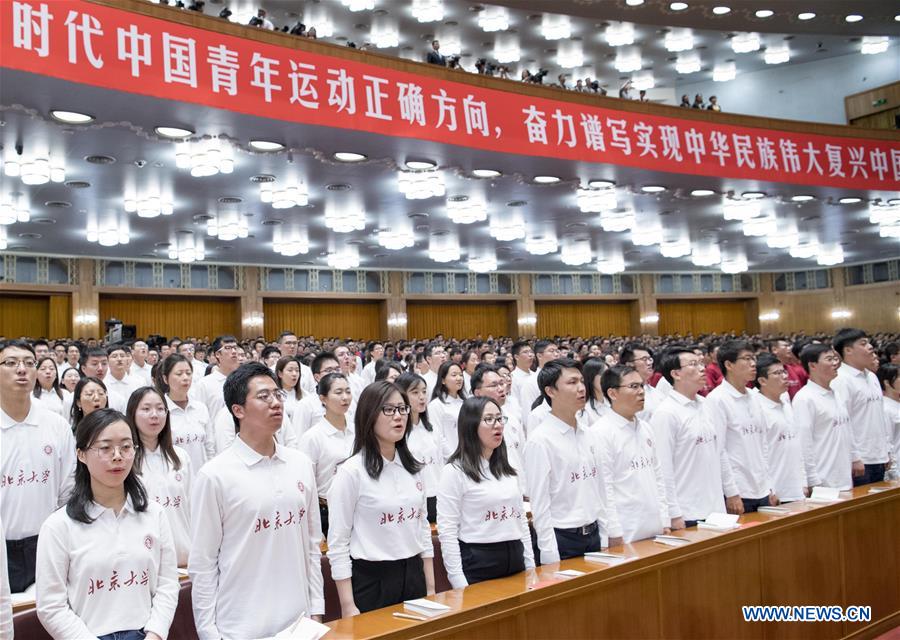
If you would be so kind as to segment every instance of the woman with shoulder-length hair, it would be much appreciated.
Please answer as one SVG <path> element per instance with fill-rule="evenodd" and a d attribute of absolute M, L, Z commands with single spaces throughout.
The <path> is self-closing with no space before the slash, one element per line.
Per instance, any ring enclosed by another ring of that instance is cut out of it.
<path fill-rule="evenodd" d="M 585 428 L 594 427 L 610 410 L 605 400 L 600 381 L 603 373 L 608 368 L 604 360 L 600 358 L 589 358 L 584 362 L 582 370 L 586 389 L 587 401 L 584 408 L 576 415 L 579 425 Z"/>
<path fill-rule="evenodd" d="M 108 392 L 105 383 L 97 377 L 83 377 L 75 387 L 70 415 L 70 419 L 74 433 L 79 422 L 87 416 L 100 409 L 108 407 Z"/>
<path fill-rule="evenodd" d="M 194 382 L 192 364 L 188 358 L 180 354 L 171 354 L 153 367 L 156 388 L 163 394 L 168 412 L 173 444 L 183 449 L 189 455 L 193 471 L 197 470 L 216 454 L 213 427 L 206 405 L 189 394 Z"/>
<path fill-rule="evenodd" d="M 463 403 L 458 422 L 459 441 L 458 446 L 441 472 L 437 503 L 438 529 L 444 563 L 452 588 L 459 588 L 481 581 L 508 576 L 535 566 L 525 508 L 515 471 L 508 461 L 503 431 L 507 419 L 494 401 L 485 397 L 472 397 Z"/>
<path fill-rule="evenodd" d="M 420 463 L 415 459 L 407 444 L 410 406 L 403 390 L 394 383 L 379 380 L 365 388 L 358 401 L 355 417 L 355 437 L 352 457 L 339 466 L 328 495 L 330 526 L 328 537 L 328 554 L 344 617 L 395 604 L 434 593 L 433 550 L 430 527 L 426 518 L 426 498 Z"/>
<path fill-rule="evenodd" d="M 397 362 L 382 359 L 375 362 L 375 381 L 386 380 L 389 382 L 395 382 L 398 377 L 404 373 L 403 367 Z"/>
<path fill-rule="evenodd" d="M 169 411 L 164 396 L 155 387 L 141 387 L 131 394 L 126 411 L 126 419 L 138 434 L 140 443 L 134 462 L 135 468 L 139 471 L 149 499 L 161 505 L 168 518 L 176 551 L 178 566 L 186 567 L 190 546 L 190 514 L 189 501 L 193 471 L 189 454 L 183 449 L 174 445 Z"/>
<path fill-rule="evenodd" d="M 36 607 L 39 620 L 54 639 L 91 638 L 126 640 L 159 640 L 167 636 L 176 608 L 179 590 L 175 552 L 169 525 L 161 507 L 148 499 L 134 464 L 138 435 L 120 412 L 110 409 L 99 409 L 77 423 L 75 435 L 77 459 L 73 489 L 66 506 L 52 514 L 42 525 L 38 540 L 36 579 Z"/>
<path fill-rule="evenodd" d="M 47 409 L 64 417 L 64 400 L 59 381 L 58 368 L 53 357 L 47 356 L 37 361 L 37 375 L 34 388 L 33 395 L 39 403 Z"/>
<path fill-rule="evenodd" d="M 443 460 L 447 460 L 456 448 L 457 442 L 457 421 L 460 409 L 466 396 L 463 386 L 463 371 L 459 364 L 448 361 L 440 366 L 437 375 L 437 382 L 432 393 L 432 398 L 428 406 L 428 411 L 433 423 L 438 430 Z"/>
<path fill-rule="evenodd" d="M 284 410 L 290 420 L 292 419 L 294 410 L 298 403 L 303 397 L 302 387 L 300 383 L 301 377 L 300 361 L 295 357 L 291 356 L 280 357 L 275 366 L 275 371 L 277 382 L 280 388 L 286 392 L 286 398 L 284 404 Z"/>
<path fill-rule="evenodd" d="M 407 437 L 408 446 L 416 459 L 423 463 L 423 475 L 427 499 L 427 516 L 430 523 L 436 523 L 436 502 L 437 488 L 443 461 L 438 433 L 434 430 L 427 413 L 428 400 L 427 393 L 427 383 L 423 377 L 415 373 L 407 372 L 397 378 L 396 384 L 406 392 L 410 407 L 410 428 Z"/>

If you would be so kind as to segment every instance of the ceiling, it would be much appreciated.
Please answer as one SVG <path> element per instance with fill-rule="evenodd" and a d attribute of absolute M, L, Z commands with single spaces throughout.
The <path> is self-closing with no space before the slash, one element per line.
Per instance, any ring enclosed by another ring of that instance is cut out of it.
<path fill-rule="evenodd" d="M 751 271 L 775 271 L 817 268 L 816 259 L 793 259 L 786 250 L 769 248 L 764 238 L 744 236 L 740 223 L 722 220 L 722 196 L 764 191 L 763 210 L 775 213 L 781 224 L 796 224 L 800 232 L 821 242 L 841 244 L 847 264 L 900 257 L 900 241 L 879 237 L 876 225 L 869 224 L 867 201 L 897 198 L 894 192 L 858 192 L 649 171 L 605 165 L 496 153 L 409 139 L 295 124 L 74 84 L 62 80 L 2 69 L 0 75 L 3 88 L 0 142 L 7 151 L 20 141 L 25 149 L 48 144 L 65 158 L 66 182 L 27 187 L 18 179 L 0 175 L 0 198 L 15 194 L 30 207 L 31 221 L 6 226 L 10 250 L 51 255 L 167 259 L 169 245 L 181 231 L 204 235 L 206 216 L 235 212 L 248 222 L 249 237 L 228 241 L 206 238 L 207 262 L 326 267 L 328 255 L 351 245 L 360 251 L 360 268 L 420 270 L 466 269 L 466 259 L 485 250 L 496 250 L 499 271 L 532 272 L 594 271 L 594 263 L 576 267 L 561 263 L 559 250 L 546 255 L 530 255 L 521 240 L 501 243 L 490 236 L 488 221 L 456 226 L 448 217 L 444 197 L 408 201 L 397 189 L 397 173 L 410 159 L 436 162 L 444 175 L 447 197 L 462 195 L 486 200 L 491 217 L 515 211 L 530 236 L 589 239 L 595 256 L 621 251 L 628 271 L 702 271 L 687 258 L 663 258 L 657 246 L 635 246 L 628 232 L 603 232 L 598 214 L 579 211 L 575 190 L 593 180 L 614 180 L 620 208 L 633 206 L 640 222 L 659 220 L 667 240 L 683 234 L 693 242 L 716 242 L 723 255 L 745 254 Z M 187 126 L 200 135 L 227 135 L 235 145 L 234 173 L 195 178 L 175 166 L 175 143 L 155 135 L 154 126 Z M 85 238 L 89 218 L 124 217 L 124 194 L 154 186 L 173 199 L 174 215 L 149 218 L 129 214 L 130 243 L 107 248 Z M 259 187 L 251 178 L 264 175 L 301 178 L 309 190 L 309 206 L 277 209 L 260 201 Z M 273 252 L 273 232 L 293 227 L 308 235 L 310 252 L 289 258 Z M 365 229 L 338 234 L 324 225 L 326 210 L 364 209 Z M 447 234 L 458 237 L 462 255 L 460 262 L 441 264 L 428 258 L 428 243 Z M 378 230 L 412 230 L 415 246 L 396 251 L 385 249 L 375 242 Z M 91 125 L 63 125 L 47 117 L 52 108 L 84 112 L 96 117 Z M 247 146 L 253 139 L 283 141 L 288 149 L 264 154 Z M 368 159 L 357 163 L 338 162 L 331 155 L 339 150 L 365 154 Z M 500 178 L 475 178 L 471 171 L 484 168 L 500 171 Z M 557 184 L 534 184 L 535 175 L 559 176 Z M 106 164 L 90 163 L 85 158 L 98 155 L 116 159 Z M 665 191 L 647 195 L 640 188 L 649 185 L 664 185 Z M 861 197 L 857 204 L 837 204 L 839 197 Z M 696 188 L 714 191 L 710 197 L 692 197 Z M 805 203 L 792 202 L 791 197 L 802 194 L 814 196 Z"/>

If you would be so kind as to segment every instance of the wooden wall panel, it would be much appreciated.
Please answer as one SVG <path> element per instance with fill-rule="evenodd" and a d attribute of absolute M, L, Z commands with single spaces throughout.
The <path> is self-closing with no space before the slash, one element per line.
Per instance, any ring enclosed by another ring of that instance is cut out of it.
<path fill-rule="evenodd" d="M 844 303 L 836 302 L 834 290 L 789 293 L 777 292 L 773 294 L 774 308 L 779 311 L 780 317 L 778 323 L 773 323 L 777 330 L 786 333 L 798 331 L 830 333 L 843 326 L 851 325 L 858 326 L 870 332 L 895 331 L 900 324 L 900 282 L 860 287 L 849 287 L 844 290 Z M 830 316 L 831 311 L 838 306 L 848 308 L 853 314 L 852 318 L 845 320 L 833 320 Z"/>
<path fill-rule="evenodd" d="M 632 310 L 635 303 L 629 302 L 546 302 L 535 302 L 535 311 L 537 316 L 536 335 L 543 337 L 558 335 L 569 335 L 585 337 L 615 335 L 633 335 L 632 320 Z"/>
<path fill-rule="evenodd" d="M 514 334 L 512 329 L 515 325 L 515 302 L 470 302 L 454 303 L 407 301 L 408 326 L 407 333 L 411 339 L 431 338 L 439 333 L 459 339 L 475 337 L 479 335 L 486 339 L 490 335 L 497 336 Z"/>
<path fill-rule="evenodd" d="M 49 326 L 50 305 L 49 296 L 20 296 L 4 294 L 0 294 L 0 336 L 11 338 L 30 337 L 28 338 L 50 337 Z"/>
<path fill-rule="evenodd" d="M 53 338 L 68 337 L 72 336 L 72 328 L 71 295 L 67 294 L 49 296 L 48 313 L 48 335 Z"/>
<path fill-rule="evenodd" d="M 264 300 L 263 306 L 265 334 L 268 339 L 276 339 L 284 330 L 290 330 L 302 336 L 312 335 L 318 338 L 334 337 L 370 340 L 382 338 L 381 308 L 382 304 L 378 301 L 342 301 L 300 300 Z"/>
<path fill-rule="evenodd" d="M 680 334 L 693 333 L 694 335 L 706 333 L 741 332 L 747 330 L 746 300 L 724 300 L 710 301 L 696 300 L 672 301 L 660 300 L 657 304 L 659 319 L 658 330 L 660 334 Z"/>
<path fill-rule="evenodd" d="M 159 334 L 171 338 L 175 336 L 183 338 L 187 336 L 212 339 L 223 334 L 239 335 L 240 323 L 239 300 L 235 298 L 175 297 L 157 296 L 113 296 L 101 294 L 99 303 L 101 330 L 105 321 L 113 316 L 126 324 L 136 324 L 137 335 L 143 337 L 153 334 Z"/>

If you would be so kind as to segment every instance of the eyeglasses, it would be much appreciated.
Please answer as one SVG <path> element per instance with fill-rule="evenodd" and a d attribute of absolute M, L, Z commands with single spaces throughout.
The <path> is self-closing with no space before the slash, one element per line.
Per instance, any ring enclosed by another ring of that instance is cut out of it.
<path fill-rule="evenodd" d="M 81 396 L 88 399 L 101 398 L 107 396 L 107 392 L 102 390 L 96 390 L 92 391 L 82 392 Z"/>
<path fill-rule="evenodd" d="M 338 373 L 341 371 L 340 367 L 335 366 L 337 367 L 330 367 L 324 368 L 320 370 L 320 374 L 322 375 Z"/>
<path fill-rule="evenodd" d="M 621 385 L 616 388 L 626 388 L 633 391 L 637 391 L 643 388 L 643 383 L 639 383 L 635 382 L 627 385 Z"/>
<path fill-rule="evenodd" d="M 736 359 L 739 360 L 743 360 L 746 362 L 755 364 L 757 360 L 756 356 L 748 355 L 744 355 L 746 356 L 741 356 Z"/>
<path fill-rule="evenodd" d="M 386 417 L 391 417 L 397 414 L 404 416 L 409 414 L 411 409 L 409 405 L 385 405 L 380 408 L 382 412 Z"/>
<path fill-rule="evenodd" d="M 647 364 L 654 362 L 653 357 L 648 355 L 648 356 L 639 357 L 635 357 L 632 361 L 633 362 L 640 362 L 649 363 Z"/>
<path fill-rule="evenodd" d="M 482 422 L 486 425 L 490 427 L 497 425 L 502 426 L 508 423 L 508 417 L 503 415 L 490 415 L 482 417 Z"/>
<path fill-rule="evenodd" d="M 770 376 L 780 376 L 784 377 L 788 376 L 788 372 L 786 370 L 782 369 L 781 370 L 777 370 L 771 371 L 767 374 Z"/>
<path fill-rule="evenodd" d="M 284 390 L 277 390 L 260 392 L 254 396 L 255 399 L 268 404 L 272 404 L 273 400 L 283 403 L 286 400 L 287 394 Z"/>
<path fill-rule="evenodd" d="M 32 359 L 16 359 L 10 358 L 3 361 L 2 364 L 3 367 L 11 369 L 17 369 L 21 365 L 28 369 L 32 369 L 36 367 L 36 360 Z"/>
<path fill-rule="evenodd" d="M 114 458 L 117 451 L 123 459 L 133 459 L 138 447 L 132 443 L 126 443 L 124 444 L 115 446 L 109 445 L 103 445 L 96 447 L 88 447 L 92 450 L 102 459 L 106 460 L 110 460 Z"/>
<path fill-rule="evenodd" d="M 705 366 L 702 361 L 690 361 L 681 366 L 680 368 L 687 368 L 691 367 L 698 368 L 705 368 Z"/>
<path fill-rule="evenodd" d="M 237 351 L 239 347 L 238 346 L 233 344 L 228 344 L 230 345 L 224 345 L 217 351 L 227 351 L 232 352 Z"/>

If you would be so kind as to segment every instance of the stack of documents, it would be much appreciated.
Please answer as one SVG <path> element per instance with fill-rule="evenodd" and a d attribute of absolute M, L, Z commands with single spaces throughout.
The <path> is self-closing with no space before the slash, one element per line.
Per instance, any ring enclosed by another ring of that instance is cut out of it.
<path fill-rule="evenodd" d="M 411 612 L 428 617 L 434 617 L 450 611 L 450 607 L 446 605 L 424 598 L 410 600 L 404 601 L 404 609 Z"/>
<path fill-rule="evenodd" d="M 738 523 L 739 515 L 717 512 L 713 512 L 708 515 L 705 521 L 698 522 L 697 529 L 703 529 L 719 531 L 728 531 L 740 528 Z"/>

